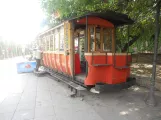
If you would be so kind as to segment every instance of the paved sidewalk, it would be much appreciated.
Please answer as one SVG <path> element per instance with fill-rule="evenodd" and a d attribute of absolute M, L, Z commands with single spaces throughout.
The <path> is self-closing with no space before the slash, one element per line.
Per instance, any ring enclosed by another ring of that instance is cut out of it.
<path fill-rule="evenodd" d="M 60 82 L 54 80 L 47 77 L 35 77 L 32 73 L 24 74 L 16 74 L 15 70 L 15 66 L 13 61 L 7 60 L 9 61 L 0 61 L 0 65 L 3 70 L 1 68 L 0 73 L 0 120 L 161 120 L 161 95 L 159 92 L 157 93 L 158 107 L 150 107 L 146 106 L 143 100 L 148 90 L 137 86 L 132 87 L 129 89 L 116 92 L 110 92 L 104 93 L 99 95 L 88 92 L 82 93 L 85 95 L 83 101 L 79 98 L 69 98 L 70 91 L 66 85 Z M 12 68 L 7 67 L 9 64 Z"/>

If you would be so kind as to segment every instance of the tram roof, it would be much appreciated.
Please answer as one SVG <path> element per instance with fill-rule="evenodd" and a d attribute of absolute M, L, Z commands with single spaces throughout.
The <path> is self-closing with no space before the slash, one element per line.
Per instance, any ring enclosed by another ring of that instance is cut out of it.
<path fill-rule="evenodd" d="M 135 22 L 133 20 L 128 17 L 128 15 L 112 11 L 109 10 L 105 12 L 93 12 L 87 13 L 79 17 L 75 17 L 71 19 L 68 20 L 77 20 L 85 17 L 88 16 L 101 18 L 109 21 L 115 25 L 115 26 L 119 26 L 124 25 L 132 24 Z"/>
<path fill-rule="evenodd" d="M 66 21 L 78 20 L 82 18 L 85 18 L 87 16 L 96 17 L 104 19 L 112 23 L 116 26 L 119 26 L 133 24 L 134 22 L 134 21 L 128 17 L 128 15 L 112 11 L 108 10 L 109 11 L 101 12 L 93 12 L 87 13 L 79 17 L 75 17 L 65 20 Z M 63 24 L 61 22 L 61 24 L 56 26 L 49 29 L 39 34 L 39 35 L 43 35 L 42 34 L 47 32 L 60 26 L 61 25 Z"/>

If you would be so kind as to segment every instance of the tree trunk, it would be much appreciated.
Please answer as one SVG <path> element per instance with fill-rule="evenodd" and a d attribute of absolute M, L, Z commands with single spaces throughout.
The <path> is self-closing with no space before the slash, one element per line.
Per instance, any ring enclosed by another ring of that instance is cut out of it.
<path fill-rule="evenodd" d="M 126 43 L 121 51 L 124 52 L 126 52 L 127 51 L 129 46 L 130 46 L 138 40 L 141 35 L 137 35 L 139 36 L 132 37 L 134 38 L 131 40 L 127 43 Z"/>
<path fill-rule="evenodd" d="M 149 105 L 154 106 L 156 105 L 155 92 L 155 85 L 156 71 L 156 64 L 157 56 L 158 46 L 158 42 L 160 30 L 159 18 L 160 14 L 160 4 L 161 0 L 159 0 L 156 6 L 156 10 L 155 23 L 155 32 L 154 47 L 154 51 L 153 64 L 152 75 L 150 88 L 149 93 L 146 99 L 146 103 Z"/>

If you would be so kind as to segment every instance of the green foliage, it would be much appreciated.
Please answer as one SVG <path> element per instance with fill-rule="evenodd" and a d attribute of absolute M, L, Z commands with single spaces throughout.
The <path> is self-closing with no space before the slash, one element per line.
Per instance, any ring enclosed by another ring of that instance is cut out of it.
<path fill-rule="evenodd" d="M 48 17 L 48 21 L 49 25 L 52 25 L 57 23 L 58 22 L 53 20 L 51 15 L 56 11 L 58 11 L 59 12 L 61 17 L 60 17 L 59 21 L 69 18 L 73 17 L 80 16 L 83 14 L 94 11 L 101 12 L 101 11 L 112 10 L 118 12 L 124 13 L 126 14 L 136 22 L 132 25 L 130 27 L 129 41 L 135 39 L 133 38 L 138 37 L 137 41 L 132 44 L 130 49 L 137 47 L 139 51 L 146 50 L 152 50 L 153 41 L 154 35 L 154 31 L 155 25 L 154 27 L 155 18 L 154 20 L 155 7 L 157 3 L 160 0 L 40 0 L 41 2 L 42 7 Z M 127 26 L 123 26 L 125 27 L 119 27 L 116 32 L 117 36 L 117 49 L 119 50 L 123 49 L 125 45 L 128 41 Z M 161 36 L 160 39 L 161 41 Z"/>
<path fill-rule="evenodd" d="M 94 11 L 100 11 L 108 9 L 110 7 L 114 7 L 114 4 L 116 0 L 110 0 L 112 1 L 105 3 L 101 1 L 103 0 L 41 0 L 42 6 L 42 7 L 47 15 L 47 16 L 51 17 L 51 14 L 53 14 L 53 12 L 58 11 L 60 13 L 61 17 L 61 19 L 69 18 L 73 16 L 78 16 L 83 14 L 87 12 Z M 110 6 L 111 5 L 113 6 Z"/>

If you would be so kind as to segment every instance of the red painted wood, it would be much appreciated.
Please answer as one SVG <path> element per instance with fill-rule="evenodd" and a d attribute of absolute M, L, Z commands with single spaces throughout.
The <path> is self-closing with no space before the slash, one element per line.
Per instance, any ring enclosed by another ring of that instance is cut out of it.
<path fill-rule="evenodd" d="M 75 54 L 75 74 L 80 74 L 81 72 L 80 61 L 79 54 Z"/>
<path fill-rule="evenodd" d="M 92 56 L 85 56 L 85 57 L 88 62 L 88 67 L 89 67 L 87 79 L 86 77 L 85 81 L 85 85 L 95 85 L 97 83 L 113 84 L 117 84 L 121 83 L 126 82 L 126 80 L 130 75 L 130 68 L 122 69 L 117 69 L 113 66 L 114 64 L 114 57 L 110 56 L 107 57 L 108 62 L 107 63 L 111 66 L 93 66 L 92 63 Z M 126 55 L 120 55 L 122 56 L 117 55 L 119 56 L 116 55 L 116 66 L 119 67 L 126 66 Z M 96 64 L 106 64 L 106 60 L 105 56 L 95 56 L 93 57 L 94 61 L 93 63 Z M 129 61 L 131 57 L 132 56 L 129 56 Z"/>
<path fill-rule="evenodd" d="M 110 28 L 114 28 L 114 25 L 110 22 L 106 20 L 96 17 L 88 17 L 88 25 L 98 25 Z M 79 20 L 78 19 L 77 24 L 86 24 L 86 18 L 83 18 Z"/>

